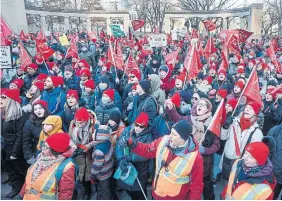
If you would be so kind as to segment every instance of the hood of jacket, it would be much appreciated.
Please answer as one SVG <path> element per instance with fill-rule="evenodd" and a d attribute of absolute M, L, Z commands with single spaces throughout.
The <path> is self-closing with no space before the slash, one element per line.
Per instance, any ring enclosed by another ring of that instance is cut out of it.
<path fill-rule="evenodd" d="M 159 88 L 160 90 L 160 84 L 161 86 L 160 82 L 161 80 L 159 76 L 160 75 L 152 74 L 150 75 L 149 76 L 149 77 L 151 81 L 151 85 L 152 93 L 156 92 Z"/>
<path fill-rule="evenodd" d="M 54 134 L 59 132 L 63 132 L 61 131 L 62 127 L 62 120 L 60 116 L 56 115 L 51 115 L 47 117 L 42 123 L 43 124 L 49 124 L 53 126 L 53 129 L 49 132 L 46 134 Z"/>

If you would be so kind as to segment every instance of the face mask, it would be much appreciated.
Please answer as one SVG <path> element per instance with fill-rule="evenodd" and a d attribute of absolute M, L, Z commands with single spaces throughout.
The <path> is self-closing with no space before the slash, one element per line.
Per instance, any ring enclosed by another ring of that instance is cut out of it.
<path fill-rule="evenodd" d="M 105 83 L 99 83 L 99 85 L 98 85 L 101 90 L 105 90 L 106 89 L 108 85 Z"/>
<path fill-rule="evenodd" d="M 102 97 L 101 101 L 103 103 L 101 104 L 106 104 L 110 102 L 112 100 L 108 97 Z"/>
<path fill-rule="evenodd" d="M 87 49 L 88 48 L 84 47 L 82 49 L 83 52 L 87 51 Z"/>

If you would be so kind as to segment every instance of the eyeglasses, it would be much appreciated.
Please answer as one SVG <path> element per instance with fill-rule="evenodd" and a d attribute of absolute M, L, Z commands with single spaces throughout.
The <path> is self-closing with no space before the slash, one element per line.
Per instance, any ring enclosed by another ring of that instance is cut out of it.
<path fill-rule="evenodd" d="M 206 104 L 202 103 L 198 103 L 198 105 L 202 107 L 207 106 Z"/>
<path fill-rule="evenodd" d="M 146 127 L 140 124 L 136 123 L 135 122 L 135 127 L 138 127 L 142 129 Z"/>
<path fill-rule="evenodd" d="M 6 96 L 1 96 L 1 100 L 2 98 L 3 100 L 7 98 Z"/>
<path fill-rule="evenodd" d="M 137 76 L 129 76 L 129 78 L 135 78 Z"/>

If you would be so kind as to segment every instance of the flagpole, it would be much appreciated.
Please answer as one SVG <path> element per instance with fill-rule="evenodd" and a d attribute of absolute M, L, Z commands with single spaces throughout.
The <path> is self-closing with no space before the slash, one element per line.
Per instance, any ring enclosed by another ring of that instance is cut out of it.
<path fill-rule="evenodd" d="M 241 94 L 240 95 L 235 107 L 233 112 L 231 116 L 233 116 L 239 104 L 239 102 L 247 87 L 250 80 L 250 79 L 255 71 L 256 69 L 256 67 L 254 67 L 250 75 L 247 83 L 246 83 L 244 88 Z"/>
<path fill-rule="evenodd" d="M 112 58 L 112 59 L 114 63 L 115 70 L 116 76 L 116 78 L 118 78 L 116 65 L 114 56 L 113 55 L 111 43 L 110 39 L 109 41 L 109 45 Z"/>
<path fill-rule="evenodd" d="M 191 54 L 189 55 L 190 59 L 189 57 L 188 69 L 185 70 L 187 70 L 186 73 L 184 82 L 183 86 L 183 90 L 184 89 L 187 79 L 188 73 L 190 70 L 192 60 L 193 54 L 195 50 L 193 49 L 195 48 L 193 44 L 192 47 Z M 189 54 L 189 51 L 188 52 Z"/>
<path fill-rule="evenodd" d="M 280 97 L 277 97 L 274 103 L 272 104 L 275 105 Z M 268 111 L 270 107 L 268 106 L 265 111 L 266 113 Z"/>

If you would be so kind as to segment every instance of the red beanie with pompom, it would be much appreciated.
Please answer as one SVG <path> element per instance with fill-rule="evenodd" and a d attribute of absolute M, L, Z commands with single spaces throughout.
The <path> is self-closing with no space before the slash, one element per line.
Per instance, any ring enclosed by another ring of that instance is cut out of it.
<path fill-rule="evenodd" d="M 148 114 L 144 112 L 141 112 L 137 118 L 136 117 L 135 123 L 141 124 L 142 125 L 146 127 L 148 126 L 149 118 Z"/>

